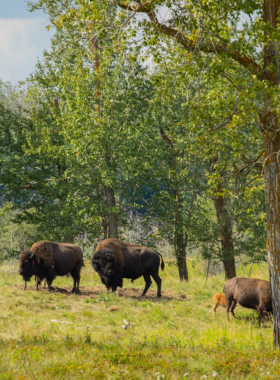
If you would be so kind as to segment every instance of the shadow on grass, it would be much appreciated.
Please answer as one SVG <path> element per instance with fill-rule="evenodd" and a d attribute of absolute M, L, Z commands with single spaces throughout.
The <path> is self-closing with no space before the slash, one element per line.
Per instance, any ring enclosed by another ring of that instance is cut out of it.
<path fill-rule="evenodd" d="M 136 299 L 139 301 L 149 300 L 153 302 L 168 301 L 178 300 L 179 301 L 185 301 L 187 297 L 183 294 L 178 294 L 177 292 L 169 290 L 163 291 L 161 297 L 157 297 L 157 292 L 153 290 L 149 290 L 145 296 L 142 296 L 143 289 L 131 288 L 118 288 L 116 292 L 116 296 L 119 297 L 129 298 Z M 86 298 L 94 298 L 98 297 L 100 293 L 107 293 L 107 289 L 103 286 L 95 286 L 91 287 L 85 286 L 80 286 L 80 294 L 76 296 L 81 299 Z M 49 293 L 47 288 L 39 287 L 39 292 L 47 293 L 52 294 L 57 294 L 72 295 L 71 291 L 73 287 L 61 287 L 53 286 L 53 290 Z M 29 286 L 26 291 L 36 291 L 36 286 Z M 22 288 L 22 287 L 15 285 L 16 288 Z"/>

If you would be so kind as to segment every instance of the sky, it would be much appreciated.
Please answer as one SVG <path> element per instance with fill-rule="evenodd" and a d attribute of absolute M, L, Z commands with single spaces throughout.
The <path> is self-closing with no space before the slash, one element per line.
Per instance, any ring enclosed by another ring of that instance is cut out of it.
<path fill-rule="evenodd" d="M 29 13 L 27 5 L 28 1 L 22 0 L 0 0 L 0 78 L 4 81 L 10 81 L 15 85 L 19 81 L 24 80 L 30 73 L 34 72 L 36 63 L 43 58 L 43 50 L 50 50 L 50 40 L 52 35 L 52 31 L 48 32 L 46 28 L 49 24 L 47 16 L 40 11 Z"/>

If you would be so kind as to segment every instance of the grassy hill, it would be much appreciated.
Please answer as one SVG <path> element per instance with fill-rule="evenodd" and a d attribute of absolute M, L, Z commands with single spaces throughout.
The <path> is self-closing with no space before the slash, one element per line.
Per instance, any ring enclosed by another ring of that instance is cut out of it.
<path fill-rule="evenodd" d="M 71 288 L 72 278 L 56 278 L 54 283 L 55 291 L 49 294 L 46 290 L 35 291 L 34 278 L 28 285 L 28 291 L 22 291 L 24 283 L 19 274 L 7 274 L 4 267 L 0 267 L 0 379 L 158 379 L 280 379 L 280 359 L 278 351 L 272 348 L 272 324 L 259 328 L 258 313 L 236 306 L 236 320 L 227 322 L 225 309 L 219 308 L 215 320 L 212 316 L 212 295 L 223 290 L 224 280 L 222 275 L 206 279 L 200 264 L 190 266 L 190 283 L 181 283 L 178 279 L 176 267 L 170 262 L 160 274 L 163 280 L 163 297 L 157 300 L 154 282 L 146 297 L 140 296 L 145 284 L 141 278 L 133 283 L 128 280 L 124 280 L 124 289 L 120 289 L 116 294 L 106 292 L 99 279 L 87 263 L 82 272 L 81 296 L 74 296 L 67 293 Z M 267 279 L 267 267 L 263 265 L 259 267 L 255 266 L 252 273 L 254 277 Z M 238 276 L 244 276 L 249 270 L 239 270 Z M 127 328 L 121 327 L 126 325 L 124 319 L 131 323 Z"/>

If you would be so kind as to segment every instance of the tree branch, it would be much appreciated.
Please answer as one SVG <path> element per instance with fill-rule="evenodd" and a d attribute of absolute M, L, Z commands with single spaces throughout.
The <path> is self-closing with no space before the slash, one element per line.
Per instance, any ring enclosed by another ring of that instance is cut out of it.
<path fill-rule="evenodd" d="M 216 127 L 206 132 L 202 138 L 202 140 L 204 139 L 205 135 L 212 132 L 222 128 L 227 125 L 230 121 L 232 121 L 233 116 L 236 112 L 238 104 L 239 98 L 240 97 L 237 97 L 235 103 L 233 111 L 230 116 Z"/>
<path fill-rule="evenodd" d="M 204 53 L 209 53 L 224 54 L 236 61 L 246 68 L 252 73 L 256 75 L 259 80 L 264 80 L 266 74 L 268 80 L 274 84 L 276 80 L 276 76 L 274 72 L 269 72 L 265 74 L 262 68 L 252 59 L 243 55 L 237 50 L 232 48 L 230 44 L 222 43 L 212 43 L 214 42 L 203 44 L 201 43 L 198 45 L 191 39 L 178 30 L 159 22 L 155 12 L 155 7 L 152 2 L 152 0 L 143 2 L 140 0 L 135 0 L 135 2 L 128 2 L 120 0 L 106 0 L 112 2 L 124 10 L 131 11 L 135 13 L 141 12 L 142 13 L 146 13 L 152 24 L 160 33 L 174 38 L 188 51 L 194 52 L 197 47 Z"/>
<path fill-rule="evenodd" d="M 170 147 L 171 148 L 173 149 L 174 147 L 172 142 L 170 138 L 164 131 L 162 127 L 160 127 L 160 134 L 162 138 Z"/>

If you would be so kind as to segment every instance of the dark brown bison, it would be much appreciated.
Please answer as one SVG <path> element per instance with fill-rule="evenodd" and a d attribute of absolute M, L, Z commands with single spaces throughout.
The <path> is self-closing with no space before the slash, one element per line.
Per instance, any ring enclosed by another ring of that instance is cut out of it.
<path fill-rule="evenodd" d="M 73 286 L 72 293 L 79 293 L 80 272 L 83 265 L 83 254 L 80 248 L 72 244 L 64 243 L 58 243 L 47 241 L 41 241 L 34 243 L 30 250 L 25 250 L 20 253 L 19 274 L 22 275 L 25 281 L 25 285 L 24 289 L 26 289 L 26 284 L 34 274 L 36 278 L 36 288 L 38 291 L 38 285 L 45 277 L 50 291 L 52 282 L 56 276 L 62 276 L 66 275 L 70 272 L 73 279 Z"/>
<path fill-rule="evenodd" d="M 122 288 L 123 282 L 123 278 L 127 278 L 133 280 L 143 276 L 146 284 L 142 295 L 145 295 L 151 284 L 151 276 L 152 276 L 157 285 L 157 296 L 161 297 L 161 283 L 162 281 L 158 274 L 160 263 L 160 256 L 161 258 L 161 269 L 164 270 L 164 263 L 161 254 L 150 248 L 143 246 L 124 242 L 117 239 L 110 238 L 100 242 L 97 247 L 95 252 L 92 257 L 92 267 L 99 275 L 102 282 L 106 286 L 109 291 L 110 287 L 114 293 L 118 286 Z"/>
<path fill-rule="evenodd" d="M 272 312 L 272 301 L 270 291 L 270 283 L 264 280 L 247 278 L 240 278 L 236 277 L 226 281 L 224 288 L 225 295 L 227 304 L 227 317 L 229 320 L 229 313 L 230 311 L 234 317 L 234 310 L 237 303 L 246 308 L 257 310 L 259 313 L 261 322 L 268 318 L 268 314 Z"/>

